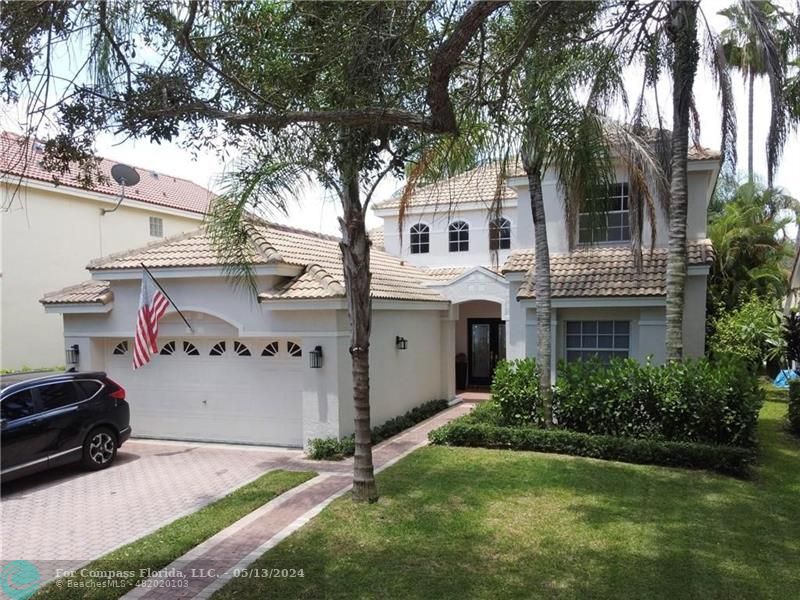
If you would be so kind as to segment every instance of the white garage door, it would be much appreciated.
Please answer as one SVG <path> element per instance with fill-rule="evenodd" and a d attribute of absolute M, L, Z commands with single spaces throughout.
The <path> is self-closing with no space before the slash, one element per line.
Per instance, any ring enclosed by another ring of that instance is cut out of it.
<path fill-rule="evenodd" d="M 125 388 L 131 409 L 131 422 L 134 436 L 292 446 L 302 446 L 302 391 L 303 357 L 299 340 L 277 339 L 232 339 L 187 338 L 183 339 L 159 339 L 159 354 L 153 356 L 151 362 L 135 372 L 132 368 L 132 340 L 115 340 L 108 343 L 106 349 L 106 370 L 109 376 Z"/>

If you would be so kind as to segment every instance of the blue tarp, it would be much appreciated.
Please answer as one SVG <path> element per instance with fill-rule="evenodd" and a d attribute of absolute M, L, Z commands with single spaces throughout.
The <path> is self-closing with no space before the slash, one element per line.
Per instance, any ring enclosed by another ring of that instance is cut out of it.
<path fill-rule="evenodd" d="M 788 369 L 784 369 L 786 370 L 781 370 L 774 380 L 774 386 L 781 388 L 789 388 L 789 381 L 799 378 L 796 371 Z"/>

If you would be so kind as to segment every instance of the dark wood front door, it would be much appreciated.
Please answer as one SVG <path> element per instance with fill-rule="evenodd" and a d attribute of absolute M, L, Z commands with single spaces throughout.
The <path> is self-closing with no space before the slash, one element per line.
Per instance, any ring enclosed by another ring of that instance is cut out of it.
<path fill-rule="evenodd" d="M 505 323 L 500 319 L 468 319 L 468 350 L 469 372 L 469 385 L 476 386 L 487 386 L 491 384 L 492 376 L 498 361 L 505 358 Z"/>

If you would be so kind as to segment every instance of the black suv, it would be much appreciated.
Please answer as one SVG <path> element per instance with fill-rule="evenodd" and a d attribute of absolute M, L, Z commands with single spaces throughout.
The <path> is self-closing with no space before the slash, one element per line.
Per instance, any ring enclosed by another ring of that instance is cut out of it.
<path fill-rule="evenodd" d="M 0 478 L 5 481 L 52 467 L 79 461 L 88 469 L 95 470 L 106 468 L 112 464 L 118 448 L 130 436 L 129 409 L 124 389 L 100 372 L 72 372 L 11 383 L 1 382 L 4 387 L 0 393 L 0 439 L 2 450 Z"/>

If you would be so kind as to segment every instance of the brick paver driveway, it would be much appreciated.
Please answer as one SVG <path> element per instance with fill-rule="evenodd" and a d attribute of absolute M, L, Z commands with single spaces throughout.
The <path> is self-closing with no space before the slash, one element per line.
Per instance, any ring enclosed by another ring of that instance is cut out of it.
<path fill-rule="evenodd" d="M 57 568 L 72 569 L 121 545 L 134 540 L 183 515 L 192 512 L 271 469 L 279 468 L 302 469 L 301 451 L 267 449 L 263 448 L 131 440 L 120 449 L 116 462 L 111 468 L 97 472 L 85 472 L 76 467 L 67 467 L 11 482 L 3 486 L 0 507 L 0 557 L 1 561 L 27 559 L 37 565 L 45 578 L 53 577 Z"/>

